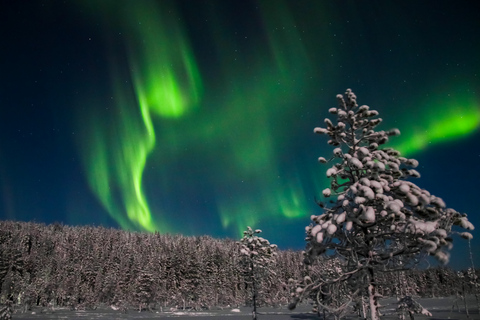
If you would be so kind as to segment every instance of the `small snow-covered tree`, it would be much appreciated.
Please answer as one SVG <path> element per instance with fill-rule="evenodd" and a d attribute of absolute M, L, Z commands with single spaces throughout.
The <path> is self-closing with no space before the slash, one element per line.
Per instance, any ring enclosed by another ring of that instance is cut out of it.
<path fill-rule="evenodd" d="M 144 309 L 152 310 L 150 304 L 153 300 L 154 296 L 154 275 L 147 270 L 143 269 L 139 269 L 137 273 L 138 274 L 135 283 L 134 299 L 138 306 L 139 313 Z"/>
<path fill-rule="evenodd" d="M 378 319 L 378 308 L 375 273 L 409 268 L 423 255 L 431 255 L 443 263 L 447 263 L 449 258 L 448 250 L 452 248 L 452 229 L 454 225 L 470 230 L 474 229 L 467 216 L 445 206 L 444 201 L 406 179 L 420 177 L 419 173 L 414 169 L 418 165 L 418 161 L 402 157 L 399 151 L 389 148 L 380 148 L 388 141 L 389 137 L 399 135 L 399 130 L 381 131 L 374 130 L 383 121 L 378 117 L 378 112 L 365 105 L 358 106 L 355 94 L 348 88 L 344 95 L 336 95 L 340 106 L 328 110 L 337 120 L 325 119 L 326 128 L 315 128 L 314 133 L 327 135 L 330 139 L 327 143 L 334 146 L 333 155 L 330 159 L 319 157 L 319 162 L 333 164 L 325 173 L 330 180 L 330 188 L 323 190 L 323 196 L 334 200 L 318 203 L 323 209 L 323 214 L 311 216 L 312 224 L 306 228 L 307 235 L 306 240 L 305 263 L 310 263 L 321 255 L 340 257 L 345 262 L 341 275 L 335 278 L 320 278 L 316 282 L 305 284 L 298 290 L 295 299 L 296 303 L 307 296 L 309 291 L 319 289 L 324 285 L 339 281 L 359 284 L 351 279 L 363 279 L 362 290 L 354 292 L 368 297 L 368 307 L 370 311 L 370 319 Z M 464 232 L 459 234 L 465 238 L 471 238 L 471 233 Z"/>
<path fill-rule="evenodd" d="M 275 261 L 277 246 L 269 243 L 269 241 L 257 235 L 263 231 L 258 229 L 253 231 L 251 227 L 247 227 L 243 237 L 240 241 L 241 247 L 240 252 L 243 259 L 245 270 L 245 277 L 247 282 L 251 287 L 252 293 L 253 311 L 252 315 L 254 320 L 257 320 L 257 312 L 256 312 L 258 296 L 261 291 L 262 284 L 270 277 L 274 275 L 270 269 L 274 262 Z"/>

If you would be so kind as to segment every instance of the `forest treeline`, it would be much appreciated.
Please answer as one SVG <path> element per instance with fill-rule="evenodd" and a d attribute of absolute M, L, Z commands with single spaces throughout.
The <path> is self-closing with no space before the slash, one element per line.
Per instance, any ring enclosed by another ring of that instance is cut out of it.
<path fill-rule="evenodd" d="M 26 222 L 0 221 L 0 304 L 15 303 L 27 309 L 33 306 L 67 306 L 75 309 L 84 308 L 94 308 L 99 305 L 112 305 L 125 309 L 133 308 L 140 309 L 167 307 L 188 308 L 204 308 L 249 305 L 250 301 L 251 285 L 246 274 L 240 251 L 241 247 L 237 241 L 229 239 L 216 239 L 209 236 L 189 237 L 178 235 L 150 234 L 95 227 L 72 227 L 59 224 L 48 225 Z M 468 272 L 457 272 L 448 268 L 435 268 L 380 274 L 377 280 L 379 284 L 379 293 L 385 296 L 403 295 L 436 296 L 450 296 L 462 291 L 474 292 Z M 271 271 L 275 276 L 261 282 L 261 305 L 285 305 L 289 303 L 296 284 L 288 279 L 300 279 L 308 275 L 312 277 L 319 273 L 326 272 L 338 266 L 338 262 L 322 260 L 307 269 L 303 264 L 302 251 L 278 251 Z"/>

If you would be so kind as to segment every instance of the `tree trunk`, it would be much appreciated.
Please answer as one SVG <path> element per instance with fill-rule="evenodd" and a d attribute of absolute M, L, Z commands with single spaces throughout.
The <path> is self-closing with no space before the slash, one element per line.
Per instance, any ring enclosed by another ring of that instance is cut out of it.
<path fill-rule="evenodd" d="M 253 302 L 253 307 L 252 318 L 253 320 L 257 320 L 256 300 L 257 296 L 256 279 L 255 275 L 254 264 L 252 260 L 251 261 L 252 280 Z"/>
<path fill-rule="evenodd" d="M 373 320 L 379 320 L 378 313 L 378 305 L 376 293 L 376 286 L 374 276 L 374 272 L 372 268 L 369 268 L 368 271 L 369 271 L 369 275 L 368 280 L 369 278 L 368 293 L 369 299 L 370 315 L 370 319 Z"/>
<path fill-rule="evenodd" d="M 468 304 L 467 306 L 466 295 L 465 284 L 463 281 L 462 286 L 462 296 L 464 304 L 466 314 L 467 318 L 471 318 L 469 317 Z"/>
<path fill-rule="evenodd" d="M 472 273 L 473 278 L 472 280 L 474 287 L 475 296 L 477 305 L 477 309 L 479 313 L 480 311 L 480 300 L 479 296 L 478 291 L 479 286 L 478 281 L 476 274 L 476 271 L 473 259 L 473 255 L 471 245 L 471 241 L 472 240 L 468 239 L 469 251 L 469 255 L 471 263 L 472 269 Z"/>
<path fill-rule="evenodd" d="M 361 313 L 362 319 L 366 320 L 367 318 L 367 312 L 365 300 L 363 295 L 362 293 L 361 300 L 361 308 L 362 306 Z"/>
<path fill-rule="evenodd" d="M 254 280 L 253 287 L 253 312 L 252 314 L 253 320 L 257 320 L 256 303 L 256 287 L 255 282 Z"/>

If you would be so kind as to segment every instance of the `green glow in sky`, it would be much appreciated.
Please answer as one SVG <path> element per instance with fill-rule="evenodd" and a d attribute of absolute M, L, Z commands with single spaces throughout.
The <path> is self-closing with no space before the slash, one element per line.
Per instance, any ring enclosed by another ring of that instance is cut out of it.
<path fill-rule="evenodd" d="M 434 98 L 425 99 L 420 105 L 424 111 L 405 122 L 401 128 L 402 135 L 398 138 L 392 138 L 388 146 L 393 147 L 402 152 L 402 154 L 407 156 L 426 149 L 429 146 L 443 142 L 451 141 L 471 134 L 480 127 L 480 101 L 477 101 L 474 94 L 465 91 L 452 94 L 445 93 L 439 94 L 435 94 Z"/>
<path fill-rule="evenodd" d="M 330 82 L 340 83 L 332 66 L 341 58 L 336 36 L 338 26 L 325 23 L 330 13 L 320 2 L 308 9 L 315 22 L 319 21 L 319 27 L 308 37 L 309 28 L 302 27 L 303 15 L 293 15 L 286 1 L 262 1 L 255 7 L 260 23 L 249 23 L 243 28 L 233 29 L 222 13 L 221 5 L 204 11 L 205 52 L 200 57 L 192 50 L 195 32 L 185 32 L 181 17 L 173 2 L 155 1 L 108 1 L 91 7 L 112 20 L 108 37 L 121 39 L 123 51 L 118 53 L 118 46 L 113 46 L 109 55 L 112 101 L 107 107 L 100 102 L 92 103 L 81 141 L 85 168 L 90 186 L 108 212 L 122 228 L 129 229 L 190 234 L 223 232 L 240 236 L 246 227 L 287 226 L 286 221 L 308 219 L 316 205 L 313 201 L 329 183 L 325 175 L 326 167 L 317 163 L 318 156 L 327 156 L 332 152 L 325 140 L 311 145 L 312 155 L 293 154 L 313 136 L 312 127 L 322 124 L 328 105 L 318 105 L 316 99 L 335 105 L 334 97 L 344 86 L 332 88 Z M 397 124 L 403 135 L 392 139 L 388 146 L 396 147 L 406 155 L 421 151 L 429 145 L 460 137 L 474 131 L 480 124 L 479 103 L 467 94 L 442 99 L 433 89 L 433 97 L 419 102 L 418 115 L 399 113 Z M 305 120 L 318 119 L 309 127 L 304 127 Z M 385 123 L 393 123 L 386 110 Z M 346 43 L 342 50 L 352 50 Z"/>
<path fill-rule="evenodd" d="M 222 228 L 239 234 L 244 231 L 246 226 L 260 226 L 279 219 L 298 219 L 310 215 L 307 204 L 313 200 L 314 191 L 304 190 L 303 183 L 298 176 L 288 177 L 281 171 L 282 159 L 291 152 L 283 148 L 285 143 L 290 143 L 292 135 L 287 132 L 295 126 L 295 122 L 289 121 L 299 103 L 299 91 L 306 80 L 302 74 L 309 65 L 303 45 L 298 36 L 295 24 L 284 7 L 281 31 L 276 29 L 275 16 L 266 7 L 260 13 L 265 17 L 262 31 L 268 36 L 270 46 L 267 55 L 252 48 L 253 52 L 243 52 L 237 56 L 228 53 L 236 51 L 236 44 L 222 26 L 222 21 L 212 22 L 215 48 L 218 52 L 220 69 L 224 71 L 216 81 L 216 86 L 221 91 L 204 97 L 201 108 L 173 123 L 160 122 L 158 130 L 158 145 L 161 150 L 154 152 L 153 160 L 166 171 L 173 162 L 161 156 L 164 152 L 174 159 L 199 155 L 199 159 L 192 158 L 192 166 L 202 162 L 209 170 L 202 179 L 208 181 L 215 191 L 216 209 Z M 219 15 L 210 17 L 208 21 L 218 19 Z M 278 127 L 277 123 L 285 123 L 285 128 Z M 295 78 L 303 82 L 288 82 Z M 300 58 L 293 60 L 292 54 Z"/>
<path fill-rule="evenodd" d="M 164 117 L 178 118 L 185 114 L 188 110 L 197 106 L 201 95 L 201 80 L 196 63 L 181 26 L 176 19 L 175 9 L 165 4 L 161 7 L 157 7 L 151 3 L 140 2 L 135 4 L 129 3 L 129 11 L 122 16 L 128 39 L 128 55 L 132 70 L 135 89 L 140 104 L 149 112 L 153 112 Z"/>
<path fill-rule="evenodd" d="M 84 143 L 84 160 L 90 185 L 109 214 L 125 229 L 142 229 L 150 231 L 161 230 L 166 230 L 164 226 L 156 226 L 152 218 L 145 195 L 142 189 L 142 176 L 147 157 L 156 142 L 154 136 L 139 116 L 139 111 L 130 107 L 136 102 L 118 88 L 115 92 L 116 108 L 108 116 L 108 124 L 98 115 L 91 118 L 92 132 Z"/>
<path fill-rule="evenodd" d="M 83 142 L 86 150 L 85 163 L 90 185 L 108 212 L 124 229 L 141 229 L 149 231 L 166 231 L 170 229 L 160 213 L 153 217 L 147 201 L 142 182 L 145 167 L 149 155 L 155 147 L 156 139 L 152 116 L 156 115 L 167 118 L 179 118 L 198 105 L 201 92 L 201 82 L 195 61 L 181 27 L 176 21 L 173 9 L 167 6 L 156 7 L 153 2 L 122 2 L 124 14 L 115 17 L 118 21 L 114 28 L 119 28 L 125 35 L 125 43 L 130 71 L 130 76 L 120 72 L 119 61 L 113 53 L 111 59 L 112 86 L 114 93 L 114 110 L 108 119 L 99 119 L 99 114 L 93 115 L 92 135 L 87 143 Z M 131 89 L 127 83 L 132 82 L 136 100 L 132 99 Z M 112 1 L 109 8 L 113 11 L 119 8 Z M 129 77 L 132 80 L 123 82 L 119 79 Z"/>
<path fill-rule="evenodd" d="M 307 207 L 308 198 L 298 177 L 287 178 L 280 168 L 282 164 L 280 157 L 285 156 L 284 143 L 288 143 L 288 132 L 281 132 L 292 127 L 287 117 L 297 106 L 299 97 L 296 93 L 306 81 L 301 72 L 311 67 L 296 24 L 285 3 L 280 1 L 275 4 L 273 11 L 269 2 L 262 2 L 260 8 L 261 19 L 264 33 L 268 42 L 268 56 L 257 55 L 249 64 L 256 66 L 250 73 L 254 83 L 249 83 L 249 77 L 238 78 L 239 73 L 227 67 L 224 69 L 233 71 L 229 75 L 236 84 L 224 104 L 231 107 L 231 125 L 238 128 L 238 134 L 229 136 L 228 144 L 234 159 L 229 169 L 237 173 L 238 177 L 243 177 L 248 185 L 238 191 L 238 199 L 231 200 L 218 198 L 218 212 L 224 228 L 232 226 L 241 234 L 247 225 L 260 226 L 282 219 L 300 218 L 309 215 Z M 229 35 L 217 34 L 219 43 L 225 43 L 224 39 Z M 279 120 L 287 125 L 283 129 L 278 126 Z M 300 83 L 291 82 L 291 79 L 303 79 Z M 258 195 L 252 200 L 252 194 Z M 221 48 L 228 52 L 229 48 Z"/>

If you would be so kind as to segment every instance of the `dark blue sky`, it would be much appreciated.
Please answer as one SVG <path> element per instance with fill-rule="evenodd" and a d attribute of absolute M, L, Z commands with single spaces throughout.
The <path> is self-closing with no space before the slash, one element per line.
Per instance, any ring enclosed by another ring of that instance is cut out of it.
<path fill-rule="evenodd" d="M 480 225 L 477 201 L 480 176 L 480 118 L 479 75 L 480 23 L 471 1 L 368 1 L 144 1 L 138 4 L 126 1 L 0 1 L 0 188 L 0 219 L 72 224 L 92 224 L 131 229 L 238 238 L 247 225 L 263 229 L 265 237 L 284 248 L 303 248 L 304 229 L 311 214 L 321 213 L 314 200 L 328 184 L 325 169 L 315 160 L 332 152 L 325 140 L 313 134 L 313 127 L 321 126 L 329 108 L 336 105 L 335 95 L 351 87 L 360 101 L 379 111 L 384 123 L 381 129 L 399 128 L 403 134 L 391 143 L 407 156 L 419 159 L 422 177 L 415 183 L 444 199 L 448 206 L 468 214 L 473 224 Z M 466 242 L 455 240 L 454 267 L 467 267 Z M 475 254 L 480 242 L 475 230 L 473 243 Z"/>

